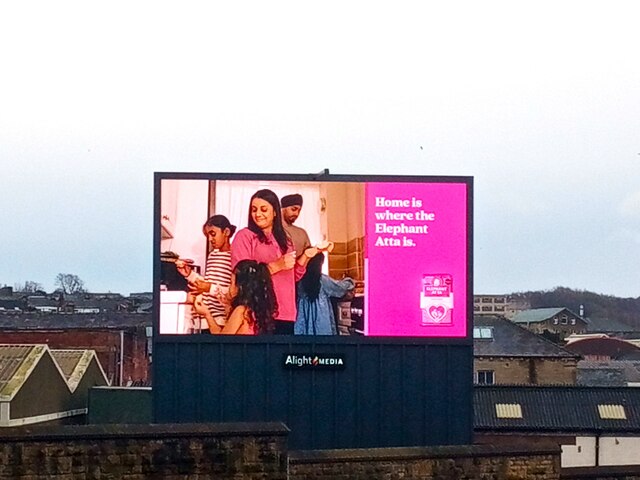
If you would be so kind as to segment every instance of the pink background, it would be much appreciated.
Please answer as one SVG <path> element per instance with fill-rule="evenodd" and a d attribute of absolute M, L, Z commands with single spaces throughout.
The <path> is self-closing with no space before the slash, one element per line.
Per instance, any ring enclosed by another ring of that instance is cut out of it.
<path fill-rule="evenodd" d="M 463 183 L 366 183 L 365 218 L 366 241 L 365 252 L 366 297 L 367 303 L 365 325 L 365 334 L 379 336 L 466 337 L 467 257 L 466 245 L 467 229 L 467 186 Z M 450 325 L 421 325 L 420 295 L 422 274 L 448 274 L 453 275 L 453 290 L 454 298 L 453 319 Z M 422 207 L 388 208 L 394 212 L 414 212 L 418 210 L 435 213 L 435 220 L 426 222 L 415 220 L 377 220 L 374 212 L 384 212 L 387 208 L 374 206 L 376 197 L 384 197 L 389 200 L 409 200 L 413 197 L 422 201 Z M 429 234 L 397 234 L 376 233 L 375 223 L 384 223 L 388 225 L 429 225 Z M 401 239 L 403 235 L 413 240 L 418 246 L 411 247 L 375 246 L 378 236 Z"/>

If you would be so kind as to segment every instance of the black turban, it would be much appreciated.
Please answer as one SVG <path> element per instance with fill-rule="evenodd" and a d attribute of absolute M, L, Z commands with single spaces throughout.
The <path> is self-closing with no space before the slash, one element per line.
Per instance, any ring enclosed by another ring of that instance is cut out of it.
<path fill-rule="evenodd" d="M 290 194 L 292 195 L 287 195 L 281 198 L 281 207 L 284 208 L 296 205 L 301 206 L 303 205 L 303 199 L 301 195 L 299 194 Z"/>

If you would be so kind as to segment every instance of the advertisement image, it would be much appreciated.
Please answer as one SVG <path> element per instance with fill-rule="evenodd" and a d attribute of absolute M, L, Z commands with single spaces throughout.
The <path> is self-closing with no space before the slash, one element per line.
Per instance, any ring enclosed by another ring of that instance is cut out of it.
<path fill-rule="evenodd" d="M 469 183 L 465 181 L 333 181 L 250 179 L 186 178 L 164 173 L 158 183 L 157 206 L 159 231 L 156 262 L 159 300 L 159 333 L 177 335 L 268 335 L 398 337 L 463 337 L 467 336 L 469 223 Z"/>

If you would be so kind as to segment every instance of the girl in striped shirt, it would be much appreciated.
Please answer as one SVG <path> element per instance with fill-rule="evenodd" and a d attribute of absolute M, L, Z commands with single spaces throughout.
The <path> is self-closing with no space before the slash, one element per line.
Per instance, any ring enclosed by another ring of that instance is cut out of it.
<path fill-rule="evenodd" d="M 195 304 L 195 310 L 202 315 L 201 326 L 201 331 L 218 331 L 220 327 L 224 327 L 226 321 L 227 313 L 225 305 L 220 299 L 226 297 L 231 281 L 232 270 L 231 265 L 231 239 L 237 228 L 231 224 L 225 215 L 213 215 L 203 226 L 203 233 L 207 238 L 210 250 L 206 263 L 204 277 L 200 276 L 196 272 L 179 269 L 188 280 L 191 293 L 196 296 Z"/>

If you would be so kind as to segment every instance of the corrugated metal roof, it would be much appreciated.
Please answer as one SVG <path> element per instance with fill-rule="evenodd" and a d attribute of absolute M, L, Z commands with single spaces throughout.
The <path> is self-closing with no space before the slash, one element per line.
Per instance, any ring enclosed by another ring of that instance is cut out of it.
<path fill-rule="evenodd" d="M 540 431 L 640 431 L 640 388 L 626 387 L 539 386 L 476 386 L 474 390 L 475 428 L 479 430 Z M 522 411 L 522 418 L 499 418 L 496 413 L 496 404 L 520 404 Z M 623 407 L 626 418 L 604 418 L 600 415 L 601 405 L 615 405 Z"/>

